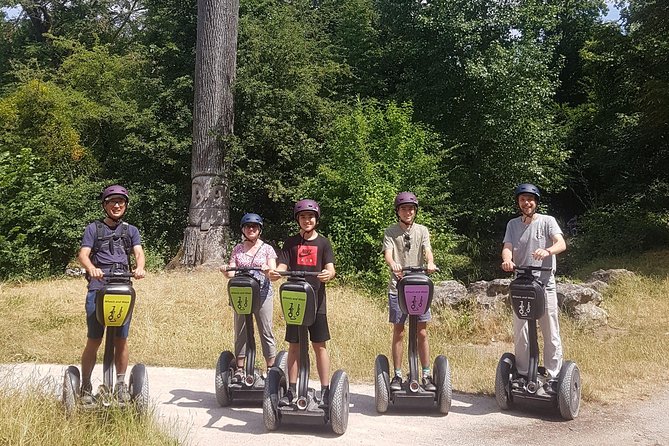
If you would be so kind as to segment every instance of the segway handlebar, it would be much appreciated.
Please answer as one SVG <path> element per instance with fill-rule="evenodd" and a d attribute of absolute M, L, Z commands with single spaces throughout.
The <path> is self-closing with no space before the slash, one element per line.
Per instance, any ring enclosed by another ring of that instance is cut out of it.
<path fill-rule="evenodd" d="M 227 267 L 225 271 L 226 272 L 235 271 L 239 272 L 260 271 L 265 271 L 260 267 L 247 267 L 238 266 L 234 267 Z"/>
<path fill-rule="evenodd" d="M 120 271 L 114 271 L 116 272 L 103 273 L 103 277 L 106 278 L 132 278 L 134 277 L 132 272 Z"/>
<path fill-rule="evenodd" d="M 313 276 L 313 277 L 317 276 L 323 272 L 321 271 L 304 271 L 296 270 L 278 271 L 274 271 L 282 276 L 286 276 L 290 277 L 301 278 Z"/>
<path fill-rule="evenodd" d="M 118 271 L 112 273 L 111 272 L 103 273 L 103 278 L 130 278 L 134 277 L 132 272 Z M 76 277 L 81 277 L 86 276 L 87 272 L 85 268 L 67 268 L 66 271 L 66 275 Z"/>
<path fill-rule="evenodd" d="M 519 271 L 552 271 L 553 268 L 551 267 L 528 266 L 527 266 L 514 266 L 514 270 Z"/>
<path fill-rule="evenodd" d="M 402 270 L 404 272 L 414 272 L 425 273 L 427 272 L 427 268 L 422 266 L 406 266 L 408 267 L 403 267 Z M 435 272 L 439 272 L 440 270 L 441 269 L 437 268 L 436 267 Z"/>

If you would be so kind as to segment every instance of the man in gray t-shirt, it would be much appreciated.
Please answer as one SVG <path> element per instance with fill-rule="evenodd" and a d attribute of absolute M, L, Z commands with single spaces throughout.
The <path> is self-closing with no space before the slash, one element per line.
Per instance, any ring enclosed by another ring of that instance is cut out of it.
<path fill-rule="evenodd" d="M 515 191 L 515 197 L 522 216 L 510 220 L 507 225 L 502 252 L 502 270 L 512 272 L 516 266 L 534 266 L 551 267 L 550 271 L 537 273 L 540 281 L 544 284 L 546 296 L 546 311 L 539 321 L 544 340 L 544 364 L 550 380 L 558 377 L 562 364 L 562 349 L 559 331 L 557 297 L 554 273 L 556 268 L 556 255 L 566 250 L 566 245 L 562 231 L 553 217 L 536 213 L 540 195 L 539 189 L 534 185 L 525 183 L 518 186 Z M 527 321 L 520 319 L 513 313 L 516 367 L 520 375 L 527 375 L 529 366 L 529 346 Z"/>

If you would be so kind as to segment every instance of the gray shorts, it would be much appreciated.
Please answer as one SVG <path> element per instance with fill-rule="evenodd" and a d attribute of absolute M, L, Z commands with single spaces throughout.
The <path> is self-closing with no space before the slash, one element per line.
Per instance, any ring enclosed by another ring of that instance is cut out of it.
<path fill-rule="evenodd" d="M 398 299 L 398 295 L 395 293 L 390 293 L 389 291 L 388 296 L 389 322 L 395 324 L 404 324 L 409 316 L 402 313 L 399 304 Z M 424 314 L 418 316 L 418 322 L 427 322 L 431 320 L 431 310 L 429 310 Z"/>

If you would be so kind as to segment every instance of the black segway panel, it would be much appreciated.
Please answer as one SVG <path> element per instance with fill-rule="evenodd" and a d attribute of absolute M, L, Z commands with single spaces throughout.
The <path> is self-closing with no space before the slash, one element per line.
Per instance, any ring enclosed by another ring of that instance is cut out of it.
<path fill-rule="evenodd" d="M 130 282 L 126 283 L 109 283 L 103 288 L 97 291 L 96 296 L 96 318 L 102 326 L 120 327 L 126 324 L 132 313 L 135 301 L 135 292 Z"/>
<path fill-rule="evenodd" d="M 228 292 L 231 305 L 236 313 L 242 315 L 250 314 L 258 308 L 260 304 L 260 285 L 257 279 L 248 275 L 237 275 L 230 279 L 228 283 Z"/>
<path fill-rule="evenodd" d="M 528 320 L 537 320 L 545 313 L 545 294 L 544 287 L 540 281 L 530 274 L 519 276 L 510 283 L 510 289 L 511 303 L 516 316 L 521 319 Z"/>
<path fill-rule="evenodd" d="M 285 320 L 288 325 L 297 325 L 310 326 L 315 322 L 316 314 L 316 298 L 314 290 L 309 283 L 303 280 L 296 280 L 290 279 L 282 284 L 279 291 L 282 310 Z"/>
<path fill-rule="evenodd" d="M 421 315 L 426 313 L 430 307 L 434 291 L 433 283 L 429 277 L 423 273 L 409 273 L 404 275 L 397 285 L 399 306 L 402 312 L 409 315 Z"/>

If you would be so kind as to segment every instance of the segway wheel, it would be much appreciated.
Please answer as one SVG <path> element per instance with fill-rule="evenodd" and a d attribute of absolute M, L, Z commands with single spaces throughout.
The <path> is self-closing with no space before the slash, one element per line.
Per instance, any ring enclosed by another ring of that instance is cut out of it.
<path fill-rule="evenodd" d="M 80 373 L 77 367 L 73 366 L 69 366 L 66 370 L 64 375 L 62 399 L 66 414 L 69 417 L 73 415 L 76 411 L 77 406 L 76 405 L 79 394 L 80 382 Z"/>
<path fill-rule="evenodd" d="M 384 355 L 378 355 L 375 361 L 375 402 L 377 413 L 384 413 L 387 411 L 389 403 L 389 365 L 388 358 Z"/>
<path fill-rule="evenodd" d="M 579 369 L 575 363 L 570 361 L 566 361 L 561 368 L 558 384 L 558 404 L 560 413 L 563 419 L 568 420 L 572 420 L 577 417 L 580 409 L 581 391 L 581 381 Z"/>
<path fill-rule="evenodd" d="M 284 393 L 286 389 L 286 379 L 279 368 L 273 367 L 269 371 L 265 385 L 263 395 L 263 419 L 265 426 L 268 431 L 275 431 L 280 425 L 280 416 L 278 410 L 278 402 L 280 398 Z"/>
<path fill-rule="evenodd" d="M 504 353 L 500 359 L 496 370 L 495 385 L 495 396 L 497 403 L 501 410 L 508 410 L 512 408 L 513 404 L 513 398 L 510 392 L 510 383 L 514 368 L 515 368 L 515 356 L 510 353 Z"/>
<path fill-rule="evenodd" d="M 287 363 L 287 352 L 284 350 L 280 350 L 282 351 L 279 351 L 275 358 L 274 366 L 279 368 L 283 372 L 284 376 L 288 376 Z"/>
<path fill-rule="evenodd" d="M 440 413 L 444 414 L 448 414 L 450 410 L 452 401 L 452 387 L 450 366 L 447 357 L 440 355 L 435 359 L 433 368 L 437 387 L 437 406 Z"/>
<path fill-rule="evenodd" d="M 332 429 L 335 434 L 341 435 L 345 433 L 348 425 L 349 409 L 349 380 L 347 374 L 342 370 L 337 370 L 331 378 L 330 389 L 330 420 Z"/>
<path fill-rule="evenodd" d="M 138 413 L 143 415 L 147 413 L 150 404 L 149 395 L 149 385 L 148 374 L 144 364 L 137 364 L 132 367 L 128 385 L 132 403 L 133 402 Z"/>
<path fill-rule="evenodd" d="M 222 407 L 228 406 L 233 402 L 229 388 L 231 382 L 231 378 L 233 363 L 235 359 L 234 355 L 229 351 L 225 351 L 220 354 L 216 367 L 215 384 L 215 391 L 218 404 Z"/>

